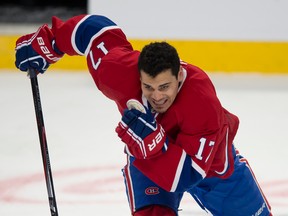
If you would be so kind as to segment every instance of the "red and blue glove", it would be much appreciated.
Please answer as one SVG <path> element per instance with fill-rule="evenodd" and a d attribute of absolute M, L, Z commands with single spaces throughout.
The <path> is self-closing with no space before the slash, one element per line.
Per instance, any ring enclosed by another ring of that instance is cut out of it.
<path fill-rule="evenodd" d="M 168 139 L 164 130 L 162 126 L 158 124 L 156 120 L 152 114 L 150 110 L 145 108 L 147 113 L 143 113 L 138 110 L 134 109 L 128 110 L 130 109 L 125 110 L 121 120 L 117 126 L 116 131 L 121 139 L 125 144 L 125 152 L 129 155 L 134 157 L 138 159 L 148 159 L 156 157 L 162 154 L 167 151 L 168 145 Z"/>
<path fill-rule="evenodd" d="M 30 34 L 25 35 L 19 38 L 16 42 L 16 59 L 15 63 L 16 67 L 22 71 L 26 71 L 31 68 L 36 69 L 39 73 L 44 73 L 51 63 L 57 62 L 63 55 L 61 51 L 57 49 L 55 42 L 53 33 L 46 23 L 45 25 L 39 28 L 37 32 Z"/>

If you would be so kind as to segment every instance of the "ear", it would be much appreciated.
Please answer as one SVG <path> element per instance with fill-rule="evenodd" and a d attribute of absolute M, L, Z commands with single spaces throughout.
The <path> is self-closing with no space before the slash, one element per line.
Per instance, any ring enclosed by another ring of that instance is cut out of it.
<path fill-rule="evenodd" d="M 178 76 L 178 81 L 181 82 L 183 81 L 184 77 L 183 70 L 182 66 L 180 66 Z"/>

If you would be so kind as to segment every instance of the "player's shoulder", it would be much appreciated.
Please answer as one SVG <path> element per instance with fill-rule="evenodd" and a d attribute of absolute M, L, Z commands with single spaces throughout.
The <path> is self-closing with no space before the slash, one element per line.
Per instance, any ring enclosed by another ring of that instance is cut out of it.
<path fill-rule="evenodd" d="M 183 68 L 185 74 L 185 78 L 180 89 L 174 104 L 176 109 L 177 110 L 181 110 L 181 113 L 187 117 L 195 118 L 201 116 L 202 119 L 204 115 L 205 116 L 212 116 L 220 110 L 223 109 L 219 101 L 213 84 L 209 77 L 203 70 L 198 67 L 191 64 L 187 64 L 183 66 Z"/>
<path fill-rule="evenodd" d="M 210 78 L 206 72 L 199 67 L 196 66 L 191 64 L 185 64 L 181 63 L 183 70 L 184 76 L 184 80 L 180 89 L 179 94 L 182 95 L 182 94 L 189 98 L 193 97 L 206 97 L 211 95 L 214 96 L 215 94 L 215 89 L 213 84 Z"/>
<path fill-rule="evenodd" d="M 186 71 L 188 83 L 194 82 L 192 83 L 196 84 L 199 83 L 204 84 L 201 82 L 206 82 L 210 84 L 211 84 L 211 81 L 208 75 L 204 70 L 197 66 L 192 64 L 184 63 L 186 64 L 181 63 L 182 68 L 183 66 L 184 71 Z"/>

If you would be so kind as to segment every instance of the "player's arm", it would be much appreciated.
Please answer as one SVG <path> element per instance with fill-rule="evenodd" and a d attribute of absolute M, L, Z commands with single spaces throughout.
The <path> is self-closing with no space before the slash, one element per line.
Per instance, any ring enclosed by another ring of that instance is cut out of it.
<path fill-rule="evenodd" d="M 110 46 L 120 46 L 123 44 L 128 43 L 124 34 L 118 26 L 113 21 L 108 18 L 104 16 L 98 15 L 80 15 L 72 18 L 64 22 L 55 17 L 52 18 L 52 30 L 55 36 L 55 41 L 60 50 L 65 53 L 69 55 L 88 55 L 92 45 L 95 44 L 95 41 L 105 40 L 105 38 L 109 38 L 109 44 L 104 48 L 108 50 Z M 98 48 L 101 49 L 102 47 L 98 43 Z"/>
<path fill-rule="evenodd" d="M 117 134 L 125 144 L 125 151 L 127 154 L 136 158 L 133 163 L 142 173 L 165 190 L 172 192 L 179 191 L 183 192 L 192 187 L 205 177 L 206 174 L 200 171 L 200 169 L 196 169 L 192 160 L 181 147 L 178 146 L 169 141 L 164 130 L 154 117 L 149 109 L 142 107 L 142 112 L 134 108 L 125 111 L 121 120 L 116 129 Z M 138 103 L 140 107 L 142 105 Z"/>
<path fill-rule="evenodd" d="M 64 22 L 56 17 L 52 17 L 52 26 L 50 29 L 47 24 L 42 26 L 34 33 L 22 36 L 16 42 L 16 67 L 23 71 L 26 71 L 30 68 L 34 68 L 43 73 L 51 63 L 57 62 L 65 53 L 69 55 L 87 55 L 95 41 L 99 40 L 103 40 L 103 38 L 109 38 L 110 43 L 104 48 L 107 49 L 117 46 L 125 45 L 129 44 L 124 34 L 118 26 L 112 21 L 106 17 L 95 15 L 78 15 Z M 103 47 L 99 47 L 100 50 Z"/>

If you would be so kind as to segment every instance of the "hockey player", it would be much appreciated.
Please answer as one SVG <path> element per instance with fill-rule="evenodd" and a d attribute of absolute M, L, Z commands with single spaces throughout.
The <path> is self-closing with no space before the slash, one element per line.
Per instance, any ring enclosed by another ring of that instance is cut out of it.
<path fill-rule="evenodd" d="M 267 216 L 272 215 L 269 205 L 257 182 L 247 161 L 234 147 L 233 140 L 236 134 L 239 122 L 237 117 L 223 108 L 216 95 L 214 87 L 206 73 L 194 65 L 180 61 L 177 52 L 174 47 L 165 42 L 156 42 L 146 45 L 141 52 L 134 50 L 121 29 L 112 21 L 106 17 L 95 15 L 79 15 L 64 22 L 55 17 L 52 18 L 52 29 L 45 25 L 41 26 L 37 32 L 20 37 L 16 43 L 16 66 L 22 71 L 26 71 L 31 67 L 43 74 L 50 64 L 58 61 L 64 54 L 85 56 L 90 73 L 95 82 L 98 89 L 107 97 L 114 100 L 123 117 L 116 128 L 118 135 L 125 144 L 125 152 L 127 156 L 127 163 L 123 169 L 126 191 L 132 215 L 137 216 L 171 216 L 178 215 L 178 208 L 184 192 L 189 192 L 203 210 L 217 216 Z"/>

